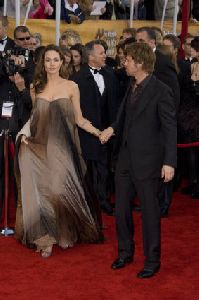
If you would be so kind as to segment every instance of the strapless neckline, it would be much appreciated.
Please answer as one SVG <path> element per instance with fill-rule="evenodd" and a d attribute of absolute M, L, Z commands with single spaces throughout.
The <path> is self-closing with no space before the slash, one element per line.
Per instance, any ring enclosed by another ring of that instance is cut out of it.
<path fill-rule="evenodd" d="M 40 99 L 45 101 L 46 102 L 51 103 L 55 102 L 59 100 L 66 99 L 64 100 L 69 100 L 69 98 L 62 97 L 54 99 L 55 100 L 51 100 L 51 101 L 43 97 L 38 97 L 35 99 Z"/>

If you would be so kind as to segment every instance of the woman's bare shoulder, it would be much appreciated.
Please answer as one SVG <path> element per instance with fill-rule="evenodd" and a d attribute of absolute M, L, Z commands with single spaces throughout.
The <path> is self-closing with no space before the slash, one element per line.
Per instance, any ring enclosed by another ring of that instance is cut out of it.
<path fill-rule="evenodd" d="M 69 80 L 65 80 L 65 85 L 66 89 L 70 91 L 72 95 L 74 92 L 76 94 L 79 90 L 78 85 L 73 81 Z"/>
<path fill-rule="evenodd" d="M 78 86 L 75 82 L 71 80 L 63 79 L 63 83 L 65 87 L 72 89 L 77 89 L 78 87 Z"/>
<path fill-rule="evenodd" d="M 75 95 L 75 98 L 79 93 L 79 89 L 77 84 L 74 81 L 63 79 L 63 82 L 61 88 L 64 92 L 65 93 L 68 95 L 66 96 L 72 99 L 73 99 Z"/>

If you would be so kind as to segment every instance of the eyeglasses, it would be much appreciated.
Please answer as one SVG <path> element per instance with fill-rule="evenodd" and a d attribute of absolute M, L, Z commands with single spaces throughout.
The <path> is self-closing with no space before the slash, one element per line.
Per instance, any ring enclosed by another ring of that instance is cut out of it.
<path fill-rule="evenodd" d="M 26 40 L 30 40 L 30 36 L 26 37 L 16 38 L 18 40 L 22 41 Z"/>

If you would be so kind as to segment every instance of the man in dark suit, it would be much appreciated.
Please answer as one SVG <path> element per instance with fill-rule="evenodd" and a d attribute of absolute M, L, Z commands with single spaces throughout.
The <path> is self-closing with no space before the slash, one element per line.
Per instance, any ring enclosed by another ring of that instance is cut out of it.
<path fill-rule="evenodd" d="M 105 62 L 106 58 L 105 51 L 100 41 L 95 40 L 85 44 L 85 51 L 88 63 L 82 66 L 79 72 L 73 75 L 71 79 L 77 83 L 80 91 L 80 103 L 82 112 L 85 118 L 92 122 L 93 125 L 100 130 L 107 128 L 116 118 L 117 104 L 117 96 L 116 92 L 117 88 L 116 79 L 114 74 L 111 68 L 105 66 Z M 101 145 L 100 141 L 91 135 L 80 129 L 79 131 L 80 140 L 83 156 L 92 175 L 93 181 L 93 185 L 101 207 L 103 211 L 110 215 L 113 214 L 113 210 L 110 204 L 107 200 L 108 196 L 108 186 L 107 188 L 109 174 L 108 157 L 108 145 Z"/>
<path fill-rule="evenodd" d="M 171 89 L 152 75 L 154 68 L 155 56 L 151 48 L 146 43 L 135 43 L 126 49 L 126 60 L 125 65 L 128 76 L 134 76 L 119 110 L 116 122 L 110 127 L 101 133 L 100 139 L 103 144 L 114 134 L 118 135 L 120 130 L 122 129 L 121 147 L 117 164 L 115 181 L 116 191 L 116 225 L 118 241 L 118 257 L 112 264 L 112 269 L 118 269 L 124 267 L 128 263 L 132 261 L 134 253 L 134 228 L 132 220 L 132 200 L 137 193 L 141 202 L 141 206 L 143 237 L 143 241 L 145 260 L 144 267 L 138 274 L 138 278 L 147 278 L 152 276 L 160 269 L 160 257 L 161 253 L 160 240 L 160 210 L 157 195 L 159 178 L 161 177 L 165 182 L 169 182 L 173 178 L 176 165 L 176 145 L 177 141 L 176 118 L 176 112 Z"/>
<path fill-rule="evenodd" d="M 154 74 L 157 78 L 170 87 L 173 93 L 173 100 L 177 111 L 179 106 L 180 100 L 180 89 L 177 74 L 175 67 L 171 62 L 167 56 L 163 55 L 160 51 L 156 50 L 156 36 L 155 31 L 148 27 L 142 27 L 137 30 L 136 37 L 137 42 L 143 42 L 148 44 L 155 53 L 156 59 L 154 70 Z M 165 184 L 164 182 L 160 181 L 159 186 L 159 200 L 161 211 L 161 216 L 164 217 L 168 216 L 168 211 L 172 200 L 173 190 L 173 181 Z"/>
<path fill-rule="evenodd" d="M 177 71 L 176 73 L 175 67 L 166 55 L 162 54 L 161 52 L 156 49 L 156 35 L 154 30 L 149 27 L 142 27 L 137 30 L 136 37 L 136 41 L 139 42 L 147 43 L 151 48 L 155 54 L 156 59 L 155 62 L 154 70 L 154 74 L 157 78 L 170 87 L 174 95 L 173 99 L 176 107 L 177 110 L 180 102 L 180 93 L 178 80 L 177 75 Z"/>
<path fill-rule="evenodd" d="M 7 36 L 8 24 L 8 20 L 6 16 L 0 16 L 0 52 L 6 52 L 8 50 L 12 49 L 14 46 L 14 41 Z"/>

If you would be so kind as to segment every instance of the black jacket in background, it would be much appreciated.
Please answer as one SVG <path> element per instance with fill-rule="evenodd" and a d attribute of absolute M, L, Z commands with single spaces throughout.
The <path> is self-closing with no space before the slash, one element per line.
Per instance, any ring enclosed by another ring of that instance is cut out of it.
<path fill-rule="evenodd" d="M 77 83 L 80 91 L 80 104 L 83 116 L 91 122 L 98 129 L 102 130 L 109 126 L 113 122 L 115 121 L 118 107 L 119 106 L 118 99 L 117 91 L 118 87 L 117 81 L 112 69 L 107 66 L 103 68 L 103 75 L 105 83 L 106 89 L 105 87 L 106 99 L 105 104 L 102 109 L 101 102 L 101 98 L 99 90 L 93 76 L 90 71 L 87 64 L 80 69 L 80 71 L 72 75 L 70 79 Z M 101 152 L 102 146 L 98 139 L 94 136 L 88 133 L 80 128 L 79 131 L 80 141 L 83 155 L 86 159 L 91 160 L 97 160 Z"/>
<path fill-rule="evenodd" d="M 5 52 L 8 50 L 13 49 L 15 46 L 14 40 L 12 40 L 12 39 L 8 37 L 7 40 L 7 42 L 5 46 L 4 51 Z"/>
<path fill-rule="evenodd" d="M 167 85 L 172 90 L 173 94 L 173 98 L 175 105 L 177 111 L 180 103 L 180 89 L 178 80 L 177 73 L 174 66 L 171 62 L 170 59 L 159 51 L 157 51 L 159 50 L 155 51 L 156 59 L 154 71 L 154 75 L 161 81 Z"/>

